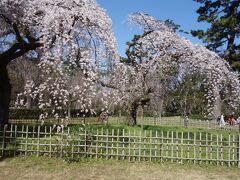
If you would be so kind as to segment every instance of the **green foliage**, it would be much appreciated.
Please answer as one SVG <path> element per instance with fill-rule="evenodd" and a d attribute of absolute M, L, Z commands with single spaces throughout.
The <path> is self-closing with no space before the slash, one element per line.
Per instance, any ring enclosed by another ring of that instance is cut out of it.
<path fill-rule="evenodd" d="M 21 108 L 17 109 L 13 108 L 15 109 L 10 109 L 9 118 L 10 119 L 39 119 L 40 115 L 44 113 L 48 113 L 50 115 L 47 117 L 51 118 L 53 117 L 52 113 L 52 109 L 33 109 Z M 83 113 L 78 109 L 71 109 L 71 115 L 74 117 L 82 117 L 83 115 Z M 68 110 L 66 109 L 59 109 L 54 111 L 59 114 L 60 117 L 66 117 L 67 115 Z M 85 117 L 89 117 L 91 116 L 90 112 L 88 113 L 84 113 Z M 99 114 L 98 112 L 97 115 Z"/>
<path fill-rule="evenodd" d="M 240 29 L 240 1 L 238 0 L 193 0 L 203 5 L 196 11 L 199 15 L 198 22 L 206 22 L 210 24 L 210 27 L 206 30 L 191 30 L 191 34 L 196 37 L 203 40 L 206 45 L 206 47 L 218 53 L 228 60 L 228 61 L 232 66 L 232 68 L 236 70 L 240 70 L 240 67 L 237 65 L 240 61 L 240 47 L 239 43 Z"/>
<path fill-rule="evenodd" d="M 175 32 L 179 31 L 180 32 L 187 34 L 190 34 L 188 32 L 181 29 L 180 28 L 181 26 L 180 25 L 175 23 L 173 20 L 168 19 L 164 21 L 167 26 L 169 27 Z"/>
<path fill-rule="evenodd" d="M 205 117 L 202 115 L 196 114 L 192 114 L 188 117 L 191 119 L 200 120 L 207 120 L 209 119 Z"/>
<path fill-rule="evenodd" d="M 10 119 L 39 119 L 40 114 L 44 112 L 40 109 L 10 109 L 9 118 Z"/>

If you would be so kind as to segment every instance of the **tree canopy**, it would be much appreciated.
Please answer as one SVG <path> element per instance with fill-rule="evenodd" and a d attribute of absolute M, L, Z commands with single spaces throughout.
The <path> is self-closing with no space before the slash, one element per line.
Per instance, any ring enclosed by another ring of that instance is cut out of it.
<path fill-rule="evenodd" d="M 83 80 L 81 86 L 90 91 L 95 91 L 94 85 L 99 81 L 101 68 L 103 60 L 107 66 L 112 66 L 118 58 L 116 51 L 116 42 L 112 30 L 111 20 L 102 8 L 97 4 L 95 0 L 57 0 L 53 1 L 47 0 L 2 0 L 0 3 L 0 44 L 1 42 L 0 57 L 0 122 L 6 122 L 8 111 L 10 93 L 11 89 L 7 73 L 6 67 L 9 62 L 23 56 L 34 56 L 40 60 L 38 66 L 41 70 L 42 78 L 40 82 L 34 83 L 30 81 L 28 86 L 34 89 L 32 95 L 34 98 L 38 98 L 38 106 L 41 108 L 51 107 L 60 108 L 68 103 L 68 94 L 74 91 L 77 92 L 78 87 L 72 87 L 72 91 L 66 84 L 77 69 L 81 71 L 81 75 Z"/>
<path fill-rule="evenodd" d="M 198 22 L 205 22 L 211 25 L 205 30 L 193 30 L 192 35 L 197 37 L 205 43 L 207 48 L 218 53 L 228 61 L 232 67 L 236 70 L 240 70 L 240 46 L 239 42 L 240 30 L 240 1 L 238 0 L 194 0 L 202 5 L 195 11 L 199 14 L 198 18 Z"/>

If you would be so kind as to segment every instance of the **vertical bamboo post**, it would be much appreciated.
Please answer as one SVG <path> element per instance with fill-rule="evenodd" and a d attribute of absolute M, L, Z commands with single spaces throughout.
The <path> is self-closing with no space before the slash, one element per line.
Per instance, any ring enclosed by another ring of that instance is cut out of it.
<path fill-rule="evenodd" d="M 202 158 L 202 133 L 200 131 L 200 139 L 199 152 L 199 160 L 200 160 L 199 164 L 201 164 Z"/>
<path fill-rule="evenodd" d="M 155 152 L 154 150 L 155 161 L 157 161 L 157 142 L 158 144 L 157 135 L 157 131 L 155 131 L 155 142 L 154 140 L 155 147 L 154 145 Z"/>
<path fill-rule="evenodd" d="M 221 147 L 220 152 L 221 161 L 221 165 L 223 165 L 223 142 L 222 133 L 220 136 Z"/>
<path fill-rule="evenodd" d="M 149 159 L 151 163 L 152 160 L 152 130 L 150 130 L 149 144 Z"/>
<path fill-rule="evenodd" d="M 17 125 L 15 125 L 14 128 L 14 156 L 15 158 L 16 154 L 17 146 L 16 148 L 17 142 Z"/>
<path fill-rule="evenodd" d="M 184 144 L 183 146 L 184 142 L 183 131 L 181 133 L 181 164 L 183 164 L 183 150 L 184 146 L 183 148 Z"/>
<path fill-rule="evenodd" d="M 141 109 L 141 128 L 143 131 L 143 122 L 144 124 L 143 120 L 144 122 L 143 113 L 143 106 Z"/>
<path fill-rule="evenodd" d="M 196 164 L 196 132 L 194 132 L 194 164 Z"/>
<path fill-rule="evenodd" d="M 179 146 L 178 142 L 179 144 L 178 139 L 179 141 L 178 136 L 178 130 L 176 133 L 176 142 L 175 140 L 176 146 L 176 159 L 178 163 L 179 157 Z"/>
<path fill-rule="evenodd" d="M 97 129 L 96 142 L 96 147 L 95 154 L 96 152 L 95 158 L 98 159 L 98 150 L 99 136 L 99 130 Z"/>
<path fill-rule="evenodd" d="M 50 140 L 49 144 L 50 142 L 49 153 L 51 158 L 52 156 L 52 127 L 50 125 L 50 135 L 49 136 Z"/>
<path fill-rule="evenodd" d="M 232 164 L 235 165 L 235 146 L 236 148 L 235 139 L 235 135 L 233 135 L 232 138 Z"/>
<path fill-rule="evenodd" d="M 109 153 L 109 131 L 107 128 L 106 135 L 106 159 L 110 158 L 109 157 L 108 155 Z"/>
<path fill-rule="evenodd" d="M 84 155 L 87 156 L 87 148 L 88 142 L 87 131 L 85 128 L 84 133 L 84 143 L 85 141 L 84 148 Z"/>
<path fill-rule="evenodd" d="M 9 135 L 6 135 L 6 139 L 7 137 L 8 139 L 7 143 L 10 145 L 12 145 L 13 137 L 13 126 L 11 123 L 10 128 Z M 7 156 L 11 155 L 12 148 L 9 147 L 8 149 L 6 146 L 6 153 L 9 155 Z M 7 131 L 6 132 L 7 134 Z"/>
<path fill-rule="evenodd" d="M 93 128 L 92 128 L 88 136 L 90 141 L 89 143 L 90 145 L 88 147 L 89 150 L 87 151 L 90 153 L 88 153 L 91 158 L 93 157 L 93 141 L 94 133 Z"/>
<path fill-rule="evenodd" d="M 26 132 L 25 145 L 25 156 L 27 156 L 28 148 L 28 132 L 29 134 L 28 129 L 28 124 L 26 127 Z"/>
<path fill-rule="evenodd" d="M 37 138 L 37 156 L 39 156 L 40 140 L 40 126 L 38 125 Z"/>
<path fill-rule="evenodd" d="M 228 165 L 230 168 L 231 164 L 231 137 L 229 133 L 228 140 Z"/>
<path fill-rule="evenodd" d="M 212 141 L 213 143 L 213 136 L 211 132 L 210 139 L 210 158 L 211 162 L 210 160 L 211 163 L 213 159 L 213 146 Z"/>
<path fill-rule="evenodd" d="M 20 151 L 20 155 L 22 156 L 24 149 L 23 148 L 23 144 L 24 134 L 23 136 L 24 132 L 24 125 L 22 125 L 21 136 L 21 141 L 20 139 L 21 144 L 20 148 L 21 146 Z"/>
<path fill-rule="evenodd" d="M 70 140 L 72 141 L 71 146 L 71 158 L 74 159 L 74 154 L 75 140 L 74 139 Z"/>
<path fill-rule="evenodd" d="M 7 125 L 4 125 L 3 130 L 2 144 L 2 157 L 4 157 L 5 153 L 4 155 L 5 147 L 5 139 L 7 127 Z"/>
<path fill-rule="evenodd" d="M 133 154 L 134 160 L 136 160 L 136 132 L 134 128 L 134 145 L 133 149 L 134 147 Z"/>
<path fill-rule="evenodd" d="M 44 141 L 45 143 L 44 149 L 46 153 L 47 150 L 47 145 L 46 147 L 47 143 L 47 126 L 46 125 L 44 129 L 45 129 Z M 42 140 L 42 142 L 43 142 L 43 141 Z"/>
<path fill-rule="evenodd" d="M 117 160 L 119 160 L 119 129 L 117 129 Z"/>
<path fill-rule="evenodd" d="M 111 144 L 111 160 L 113 158 L 115 154 L 114 151 L 114 129 L 112 129 L 112 134 L 111 141 L 112 139 Z"/>
<path fill-rule="evenodd" d="M 128 130 L 128 157 L 129 163 L 131 160 L 131 132 L 132 131 Z"/>
<path fill-rule="evenodd" d="M 208 162 L 208 133 L 206 133 L 206 144 L 205 145 L 206 149 L 206 153 L 205 151 L 206 155 L 205 157 L 207 158 L 205 158 L 206 160 L 206 165 Z"/>
<path fill-rule="evenodd" d="M 37 136 L 37 130 L 35 133 L 35 129 L 36 127 L 34 124 L 33 128 L 32 137 L 33 139 L 29 142 L 31 142 L 30 145 L 31 143 L 29 150 L 30 148 L 30 155 L 33 155 L 33 152 L 37 150 L 33 148 L 35 148 L 34 144 L 35 146 L 36 144 L 37 143 L 32 140 L 35 139 Z"/>
<path fill-rule="evenodd" d="M 103 132 L 103 128 L 101 128 L 101 143 L 100 147 L 101 145 L 100 154 L 101 158 L 103 158 L 103 139 L 104 141 Z"/>
<path fill-rule="evenodd" d="M 78 131 L 78 135 L 79 139 L 78 140 L 77 152 L 77 156 L 79 159 L 80 155 L 81 151 L 80 153 L 81 141 L 81 129 L 79 126 Z"/>
<path fill-rule="evenodd" d="M 238 135 L 238 168 L 240 168 L 240 132 Z"/>
<path fill-rule="evenodd" d="M 167 137 L 166 142 L 166 156 L 167 160 L 169 157 L 169 131 L 167 131 L 167 135 L 166 139 Z"/>
<path fill-rule="evenodd" d="M 60 150 L 60 157 L 63 157 L 63 151 L 64 143 L 64 139 L 63 135 L 64 131 L 62 128 L 61 135 L 60 142 L 61 140 L 60 145 L 61 149 Z"/>
<path fill-rule="evenodd" d="M 188 130 L 187 137 L 187 160 L 191 159 L 190 158 L 190 147 L 189 144 L 190 146 L 189 140 L 190 142 L 190 134 Z"/>
<path fill-rule="evenodd" d="M 142 140 L 142 130 L 140 130 L 139 140 L 138 147 L 139 152 L 138 153 L 138 160 L 141 161 L 141 154 Z"/>
<path fill-rule="evenodd" d="M 146 159 L 146 145 L 147 141 L 146 130 L 144 132 L 144 153 L 143 151 L 144 155 L 145 161 Z"/>
<path fill-rule="evenodd" d="M 217 165 L 219 165 L 219 137 L 217 133 L 217 158 L 216 156 L 217 161 Z"/>
<path fill-rule="evenodd" d="M 174 148 L 173 135 L 173 131 L 171 131 L 171 160 L 173 163 L 174 159 Z"/>
<path fill-rule="evenodd" d="M 123 142 L 122 147 L 122 158 L 125 159 L 125 129 L 123 129 L 123 140 L 122 144 Z"/>

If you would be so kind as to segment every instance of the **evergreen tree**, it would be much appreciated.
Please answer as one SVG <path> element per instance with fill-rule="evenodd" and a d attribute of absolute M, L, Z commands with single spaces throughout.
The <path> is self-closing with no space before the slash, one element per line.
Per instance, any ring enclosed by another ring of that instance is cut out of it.
<path fill-rule="evenodd" d="M 191 31 L 192 35 L 201 39 L 205 42 L 207 48 L 218 53 L 228 61 L 234 70 L 240 70 L 240 45 L 239 41 L 240 31 L 240 0 L 193 0 L 201 4 L 201 7 L 198 8 L 196 12 L 199 13 L 198 22 L 206 22 L 210 24 L 210 27 L 206 30 L 195 30 Z"/>

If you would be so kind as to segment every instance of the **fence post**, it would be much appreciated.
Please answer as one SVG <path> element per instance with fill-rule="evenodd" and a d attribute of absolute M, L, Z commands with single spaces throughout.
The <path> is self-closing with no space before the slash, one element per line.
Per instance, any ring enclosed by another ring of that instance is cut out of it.
<path fill-rule="evenodd" d="M 231 137 L 229 134 L 228 139 L 228 165 L 230 168 L 231 164 L 231 152 L 230 149 L 231 151 L 230 145 L 231 147 Z"/>
<path fill-rule="evenodd" d="M 143 122 L 144 124 L 143 120 L 144 122 L 143 113 L 143 106 L 141 109 L 141 128 L 143 131 Z"/>
<path fill-rule="evenodd" d="M 218 133 L 216 139 L 217 137 L 217 152 L 216 150 L 217 156 L 216 157 L 217 161 L 217 165 L 219 165 L 219 136 Z"/>
<path fill-rule="evenodd" d="M 238 153 L 237 152 L 238 155 L 238 168 L 240 168 L 240 134 L 239 132 L 238 139 L 238 151 L 237 149 Z"/>
<path fill-rule="evenodd" d="M 150 147 L 149 145 L 150 150 L 149 148 L 150 154 L 150 161 L 152 161 L 152 130 L 150 130 L 150 141 L 149 139 Z"/>
<path fill-rule="evenodd" d="M 176 133 L 176 142 L 175 140 L 176 146 L 176 162 L 179 162 L 179 143 L 178 130 Z"/>
<path fill-rule="evenodd" d="M 166 159 L 170 158 L 169 157 L 169 151 L 168 153 L 169 149 L 168 145 L 169 143 L 169 131 L 167 131 L 166 145 Z"/>
<path fill-rule="evenodd" d="M 5 141 L 5 136 L 7 125 L 4 125 L 3 130 L 2 143 L 2 157 L 4 157 Z"/>
<path fill-rule="evenodd" d="M 173 137 L 174 135 L 172 130 L 171 133 L 171 162 L 174 162 L 174 146 Z"/>
<path fill-rule="evenodd" d="M 113 159 L 115 154 L 114 151 L 114 141 L 115 133 L 113 132 L 115 132 L 113 128 L 112 130 L 112 132 L 111 141 L 112 139 L 111 144 L 111 159 Z"/>
<path fill-rule="evenodd" d="M 128 130 L 128 155 L 129 163 L 131 160 L 131 132 L 132 131 Z"/>
<path fill-rule="evenodd" d="M 85 128 L 84 133 L 84 138 L 85 142 L 84 147 L 84 154 L 87 158 L 87 149 L 88 139 L 87 135 L 87 131 Z"/>
<path fill-rule="evenodd" d="M 122 149 L 122 158 L 125 159 L 125 129 L 123 129 L 123 133 L 122 138 L 123 136 Z"/>
<path fill-rule="evenodd" d="M 221 141 L 220 146 L 221 144 L 220 149 L 220 153 L 221 165 L 223 165 L 223 137 L 221 132 L 220 139 L 220 143 Z"/>
<path fill-rule="evenodd" d="M 107 128 L 106 133 L 106 157 L 104 158 L 108 159 L 109 149 L 109 131 Z"/>
<path fill-rule="evenodd" d="M 117 160 L 119 160 L 119 129 L 117 129 Z"/>
<path fill-rule="evenodd" d="M 194 132 L 194 164 L 196 164 L 196 132 Z"/>
<path fill-rule="evenodd" d="M 184 140 L 183 131 L 181 133 L 181 164 L 183 164 L 183 150 L 184 152 L 183 148 L 184 150 L 184 146 L 183 143 L 184 145 Z"/>
<path fill-rule="evenodd" d="M 49 149 L 50 153 L 49 151 L 50 154 L 50 157 L 52 157 L 52 127 L 50 125 L 50 145 Z"/>
<path fill-rule="evenodd" d="M 39 156 L 40 142 L 40 126 L 38 125 L 37 139 L 37 156 Z"/>
<path fill-rule="evenodd" d="M 140 130 L 139 138 L 138 149 L 138 159 L 140 163 L 141 160 L 141 154 L 142 140 L 142 130 Z"/>
<path fill-rule="evenodd" d="M 134 143 L 133 150 L 134 148 L 133 153 L 133 157 L 135 158 L 133 158 L 135 162 L 136 160 L 136 138 L 137 140 L 136 136 L 136 132 L 134 128 L 134 134 L 133 135 L 134 139 Z"/>
<path fill-rule="evenodd" d="M 64 146 L 63 148 L 64 144 L 64 137 L 63 139 L 64 135 L 64 131 L 62 127 L 61 132 L 60 145 L 61 150 L 60 151 L 60 157 L 63 157 L 63 150 Z"/>
<path fill-rule="evenodd" d="M 160 147 L 160 151 L 161 153 L 160 154 L 161 158 L 161 162 L 163 162 L 163 149 L 164 151 L 163 146 L 164 148 L 163 143 L 164 143 L 163 138 L 164 138 L 163 135 L 163 130 L 161 130 L 161 138 Z"/>
<path fill-rule="evenodd" d="M 208 151 L 208 133 L 206 133 L 206 140 L 205 144 L 206 148 L 205 150 L 206 156 L 205 157 L 206 161 L 205 162 L 206 164 L 209 163 L 208 158 L 209 160 L 208 156 L 209 152 Z"/>
<path fill-rule="evenodd" d="M 97 129 L 96 142 L 96 151 L 95 149 L 96 156 L 95 156 L 97 160 L 98 158 L 98 150 L 99 136 L 99 130 Z"/>
<path fill-rule="evenodd" d="M 17 125 L 15 125 L 14 128 L 14 157 L 16 156 L 16 152 L 17 146 L 16 148 L 17 144 L 16 142 L 17 140 Z"/>
<path fill-rule="evenodd" d="M 28 132 L 29 134 L 28 129 L 28 124 L 26 127 L 26 132 L 25 145 L 25 156 L 27 156 L 28 140 Z"/>
<path fill-rule="evenodd" d="M 189 162 L 190 156 L 190 146 L 189 148 L 190 144 L 189 142 L 190 140 L 190 134 L 188 130 L 187 137 L 187 159 Z"/>

